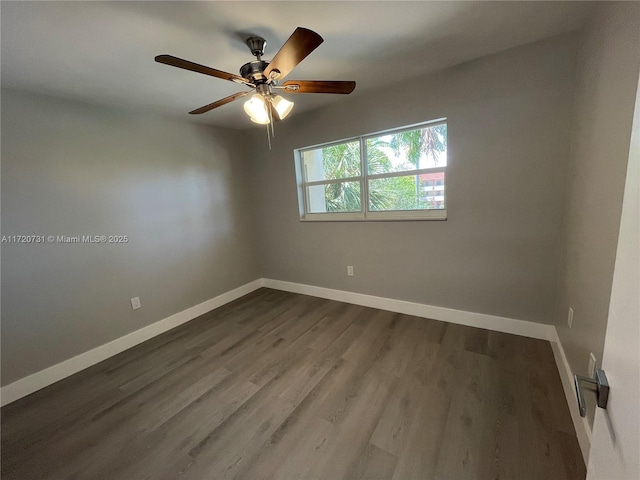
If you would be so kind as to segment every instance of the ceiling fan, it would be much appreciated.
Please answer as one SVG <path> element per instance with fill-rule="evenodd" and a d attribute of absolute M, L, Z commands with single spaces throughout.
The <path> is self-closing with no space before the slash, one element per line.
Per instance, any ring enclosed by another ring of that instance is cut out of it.
<path fill-rule="evenodd" d="M 278 95 L 274 94 L 274 90 L 280 90 L 290 93 L 315 93 L 348 94 L 355 90 L 356 83 L 352 81 L 289 80 L 279 84 L 297 65 L 323 42 L 323 38 L 315 32 L 306 28 L 298 27 L 280 49 L 271 62 L 262 60 L 266 43 L 264 38 L 257 36 L 248 37 L 245 42 L 256 59 L 243 65 L 240 69 L 239 76 L 165 54 L 156 56 L 155 61 L 164 64 L 231 81 L 251 88 L 251 90 L 239 92 L 189 112 L 191 114 L 201 114 L 253 93 L 250 98 L 244 105 L 244 109 L 254 123 L 270 125 L 273 131 L 272 120 L 283 120 L 291 111 L 293 103 Z"/>

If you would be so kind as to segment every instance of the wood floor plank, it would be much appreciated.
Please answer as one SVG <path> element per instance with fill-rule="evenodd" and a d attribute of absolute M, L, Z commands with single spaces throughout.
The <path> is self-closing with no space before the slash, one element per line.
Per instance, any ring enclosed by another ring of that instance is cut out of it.
<path fill-rule="evenodd" d="M 315 455 L 309 457 L 309 466 L 307 470 L 302 472 L 302 476 L 308 478 L 315 476 L 319 478 L 351 478 L 357 470 L 361 458 L 366 452 L 370 437 L 374 430 L 379 416 L 385 407 L 397 384 L 397 378 L 393 378 L 383 381 L 376 375 L 370 373 L 365 381 L 361 382 L 357 391 L 350 390 L 331 415 L 326 419 L 334 426 L 327 438 L 326 447 L 323 455 Z"/>
<path fill-rule="evenodd" d="M 481 462 L 479 455 L 483 433 L 487 427 L 487 417 L 486 413 L 492 399 L 488 378 L 490 369 L 488 358 L 482 355 L 465 351 L 462 356 L 461 367 L 456 373 L 455 380 L 455 385 L 451 391 L 452 399 L 445 425 L 445 431 L 442 437 L 435 472 L 435 478 L 455 478 L 459 479 L 476 478 Z"/>
<path fill-rule="evenodd" d="M 447 393 L 434 388 L 424 390 L 425 394 L 420 400 L 420 406 L 414 415 L 401 452 L 392 479 L 397 480 L 402 480 L 410 478 L 431 479 L 435 478 L 435 470 L 445 430 L 449 410 L 451 406 L 451 396 Z"/>
<path fill-rule="evenodd" d="M 1 479 L 226 479 L 459 479 L 585 479 L 586 473 L 551 348 L 548 342 L 263 288 L 1 409 Z"/>
<path fill-rule="evenodd" d="M 474 328 L 467 331 L 465 343 L 464 347 L 466 351 L 472 352 L 485 355 L 487 354 L 488 346 L 488 337 L 489 331 L 477 328 Z"/>
<path fill-rule="evenodd" d="M 408 436 L 418 412 L 427 396 L 427 378 L 430 374 L 440 346 L 427 344 L 416 350 L 411 358 L 411 370 L 399 380 L 397 390 L 388 403 L 380 418 L 371 438 L 371 443 L 376 446 L 393 455 L 397 458 L 408 448 L 409 440 Z"/>
<path fill-rule="evenodd" d="M 328 402 L 335 402 L 356 376 L 358 371 L 358 365 L 338 357 L 336 362 L 326 374 L 296 406 L 289 416 L 280 424 L 247 463 L 236 473 L 235 478 L 239 479 L 248 478 L 286 478 L 290 476 L 299 475 L 308 463 L 309 459 L 305 451 L 315 452 L 323 447 L 326 442 L 326 437 L 334 427 L 331 423 L 321 418 L 316 414 L 318 407 Z M 289 457 L 292 461 L 282 462 Z"/>
<path fill-rule="evenodd" d="M 391 479 L 397 463 L 397 457 L 388 453 L 372 444 L 369 444 L 352 473 L 346 477 L 361 480 L 382 480 Z"/>
<path fill-rule="evenodd" d="M 464 360 L 466 336 L 470 328 L 446 323 L 438 338 L 440 342 L 436 359 L 432 368 L 433 374 L 427 376 L 427 386 L 424 397 L 419 401 L 420 406 L 416 412 L 405 441 L 406 448 L 400 453 L 393 479 L 399 480 L 410 478 L 435 478 L 436 472 L 448 426 L 452 428 L 455 424 L 448 420 L 455 395 L 460 395 L 461 382 L 467 372 Z"/>
<path fill-rule="evenodd" d="M 267 467 L 264 471 L 260 470 L 254 470 L 254 476 L 236 476 L 237 480 L 246 478 L 281 479 L 299 479 L 310 478 L 308 473 L 311 468 L 312 462 L 316 462 L 320 458 L 325 463 L 332 461 L 326 453 L 329 439 L 335 427 L 325 420 L 313 417 L 306 425 L 305 432 L 285 455 L 288 461 L 282 461 L 284 457 L 269 460 Z M 314 478 L 322 478 L 317 475 L 313 475 Z"/>
<path fill-rule="evenodd" d="M 521 465 L 522 455 L 514 455 L 510 452 L 517 452 L 522 451 L 519 438 L 518 411 L 524 411 L 524 400 L 520 398 L 516 399 L 513 387 L 522 381 L 519 375 L 502 369 L 497 369 L 493 364 L 489 374 L 489 383 L 492 387 L 489 407 L 485 409 L 486 419 L 486 425 L 479 443 L 478 479 L 505 479 L 516 478 L 522 470 Z"/>

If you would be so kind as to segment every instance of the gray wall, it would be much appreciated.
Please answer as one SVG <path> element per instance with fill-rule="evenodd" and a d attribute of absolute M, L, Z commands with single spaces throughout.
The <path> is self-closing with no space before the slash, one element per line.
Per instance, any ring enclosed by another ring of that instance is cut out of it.
<path fill-rule="evenodd" d="M 273 151 L 268 151 L 264 129 L 255 129 L 248 134 L 253 160 L 257 214 L 261 234 L 260 245 L 265 277 L 544 323 L 553 323 L 560 228 L 565 182 L 565 168 L 568 152 L 577 42 L 571 34 L 486 57 L 413 82 L 345 98 L 332 107 L 298 115 L 277 124 Z M 448 117 L 449 163 L 447 177 L 448 221 L 300 223 L 292 149 L 443 117 Z M 346 277 L 346 265 L 354 265 L 355 277 Z"/>
<path fill-rule="evenodd" d="M 618 236 L 636 90 L 640 65 L 640 4 L 632 2 L 615 2 L 600 6 L 585 31 L 579 54 L 576 94 L 565 216 L 563 221 L 562 258 L 559 273 L 556 326 L 573 373 L 587 374 L 589 352 L 594 352 L 599 363 L 602 357 Z M 567 328 L 567 313 L 570 306 L 574 311 L 573 328 Z"/>
<path fill-rule="evenodd" d="M 2 244 L 2 385 L 7 384 L 197 304 L 259 277 L 253 244 L 251 206 L 245 197 L 247 162 L 239 132 L 133 115 L 2 89 L 2 234 L 83 235 L 114 234 L 129 235 L 128 245 L 17 245 Z M 143 308 L 133 312 L 128 299 L 139 295 Z"/>

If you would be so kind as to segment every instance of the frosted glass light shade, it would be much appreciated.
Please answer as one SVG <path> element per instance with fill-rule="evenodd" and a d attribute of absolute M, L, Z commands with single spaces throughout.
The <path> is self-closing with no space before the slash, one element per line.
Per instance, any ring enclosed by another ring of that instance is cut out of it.
<path fill-rule="evenodd" d="M 258 94 L 254 94 L 249 100 L 244 103 L 244 109 L 254 123 L 263 124 L 269 124 L 270 122 L 269 115 L 267 110 L 267 106 L 265 100 L 262 95 Z"/>
<path fill-rule="evenodd" d="M 291 111 L 294 105 L 294 103 L 287 100 L 281 96 L 277 95 L 273 99 L 272 103 L 280 119 L 284 119 Z"/>

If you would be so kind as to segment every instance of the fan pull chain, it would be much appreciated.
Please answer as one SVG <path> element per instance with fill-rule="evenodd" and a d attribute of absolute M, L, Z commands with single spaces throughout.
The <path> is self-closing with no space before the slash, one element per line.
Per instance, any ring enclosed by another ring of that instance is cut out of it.
<path fill-rule="evenodd" d="M 271 97 L 269 97 L 270 106 L 269 111 L 270 116 L 271 134 L 274 139 L 275 137 L 274 127 L 273 116 L 273 98 Z"/>
<path fill-rule="evenodd" d="M 267 128 L 267 133 L 269 149 L 270 150 L 272 149 L 271 144 L 271 137 L 275 137 L 273 126 L 272 103 L 271 104 L 272 99 L 265 96 L 265 104 L 268 110 L 269 121 L 266 126 Z M 271 126 L 271 132 L 270 129 L 270 124 Z"/>
<path fill-rule="evenodd" d="M 269 126 L 267 123 L 266 128 L 267 133 L 268 141 L 269 150 L 271 150 L 271 142 Z"/>

